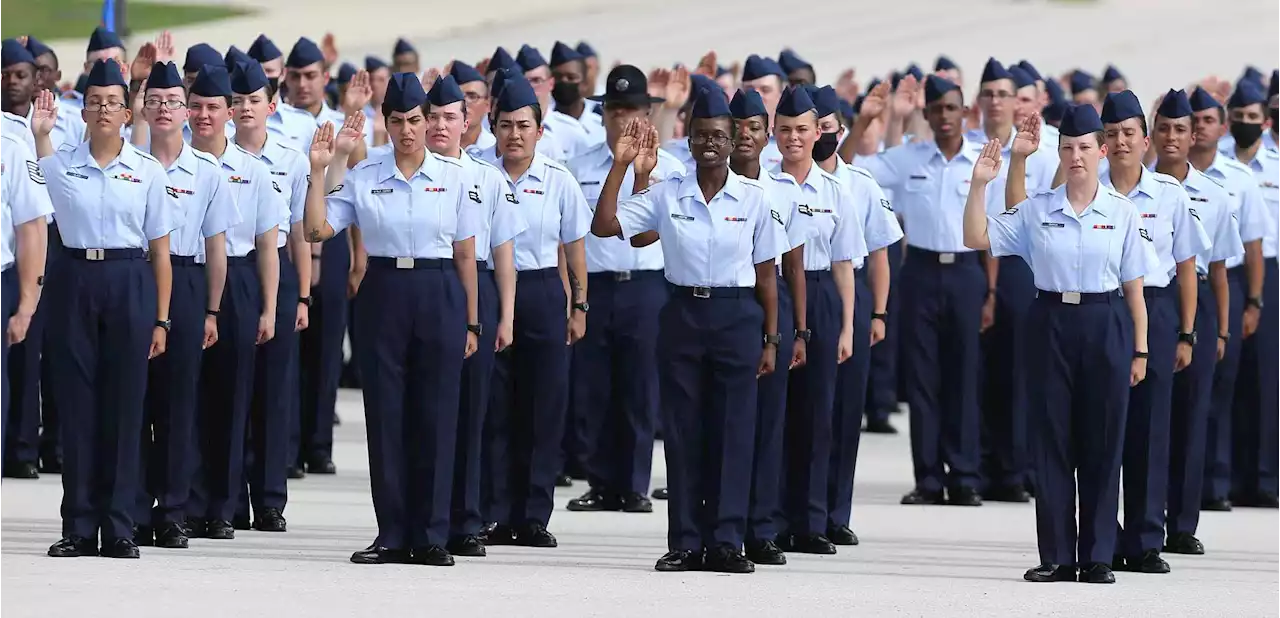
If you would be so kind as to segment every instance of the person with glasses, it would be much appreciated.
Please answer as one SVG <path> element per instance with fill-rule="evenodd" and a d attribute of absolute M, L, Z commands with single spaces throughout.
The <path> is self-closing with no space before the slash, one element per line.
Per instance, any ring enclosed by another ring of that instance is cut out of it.
<path fill-rule="evenodd" d="M 166 170 L 168 192 L 179 204 L 177 226 L 169 236 L 173 279 L 170 307 L 171 326 L 165 353 L 151 361 L 142 436 L 143 456 L 140 480 L 142 487 L 134 517 L 136 523 L 135 544 L 186 549 L 185 510 L 191 487 L 191 443 L 198 399 L 200 370 L 204 350 L 218 340 L 217 315 L 220 309 L 227 268 L 225 231 L 240 221 L 240 214 L 222 180 L 219 163 L 212 155 L 195 149 L 181 138 L 188 114 L 182 78 L 173 62 L 154 63 L 143 96 L 143 118 L 150 134 L 150 153 Z"/>
<path fill-rule="evenodd" d="M 82 116 L 89 126 L 88 140 L 73 148 L 64 148 L 40 162 L 58 220 L 66 257 L 49 292 L 50 358 L 54 373 L 65 454 L 63 474 L 62 538 L 47 551 L 52 557 L 102 556 L 137 559 L 133 514 L 141 489 L 139 464 L 148 361 L 165 352 L 170 322 L 171 269 L 170 232 L 179 227 L 178 206 L 168 190 L 164 167 L 153 157 L 126 143 L 119 131 L 132 117 L 127 103 L 128 87 L 118 62 L 98 60 L 90 70 Z"/>
<path fill-rule="evenodd" d="M 455 59 L 450 69 L 450 74 L 464 94 L 467 113 L 466 128 L 462 134 L 460 144 L 472 159 L 485 161 L 487 152 L 492 152 L 497 140 L 484 124 L 490 112 L 490 90 L 483 74 L 470 65 Z"/>
<path fill-rule="evenodd" d="M 660 236 L 671 297 L 659 314 L 658 349 L 659 380 L 669 487 L 667 551 L 654 566 L 660 572 L 710 571 L 750 574 L 756 567 L 742 552 L 748 519 L 754 433 L 756 427 L 758 378 L 774 371 L 780 338 L 777 316 L 776 260 L 790 248 L 781 214 L 772 209 L 762 183 L 731 173 L 728 164 L 736 127 L 727 101 L 719 90 L 695 92 L 688 135 L 697 171 L 647 187 L 649 175 L 657 165 L 658 131 L 646 123 L 632 123 L 615 147 L 614 163 L 602 187 L 591 226 L 596 237 L 632 239 L 651 231 Z M 634 163 L 637 186 L 646 187 L 620 202 L 624 180 Z"/>

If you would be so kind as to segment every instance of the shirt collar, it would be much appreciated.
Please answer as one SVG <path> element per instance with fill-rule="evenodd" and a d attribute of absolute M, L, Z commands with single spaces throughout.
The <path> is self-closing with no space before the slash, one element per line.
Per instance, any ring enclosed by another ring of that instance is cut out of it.
<path fill-rule="evenodd" d="M 1066 183 L 1053 190 L 1053 203 L 1050 209 L 1051 213 L 1060 211 L 1067 216 L 1078 219 L 1082 218 L 1092 212 L 1104 217 L 1108 217 L 1110 213 L 1110 194 L 1100 181 L 1099 181 L 1094 199 L 1085 209 L 1077 215 L 1067 199 Z"/>
<path fill-rule="evenodd" d="M 695 172 L 681 178 L 678 195 L 678 199 L 692 198 L 702 203 L 706 203 Z M 723 194 L 736 201 L 741 201 L 746 188 L 740 176 L 730 171 L 726 180 L 725 184 L 717 195 Z"/>
<path fill-rule="evenodd" d="M 271 131 L 268 131 L 264 144 L 258 157 L 273 166 L 283 160 L 284 156 L 284 148 L 279 141 L 273 138 L 274 136 Z"/>
<path fill-rule="evenodd" d="M 226 147 L 219 162 L 234 171 L 239 171 L 247 166 L 246 157 L 250 155 L 235 144 L 233 140 L 228 139 Z"/>
<path fill-rule="evenodd" d="M 524 174 L 540 183 L 545 181 L 546 176 L 545 170 L 547 166 L 545 156 L 535 150 L 534 156 L 529 167 Z M 502 163 L 502 157 L 499 157 L 494 164 L 513 185 L 517 183 L 520 179 L 512 179 Z"/>
<path fill-rule="evenodd" d="M 198 170 L 199 160 L 194 152 L 194 148 L 189 143 L 184 143 L 178 158 L 175 160 L 174 165 L 191 175 L 196 175 Z"/>
<path fill-rule="evenodd" d="M 1133 192 L 1141 193 L 1150 198 L 1156 198 L 1158 190 L 1157 184 L 1152 171 L 1148 170 L 1145 166 L 1140 166 L 1140 177 L 1138 182 L 1134 187 Z M 1110 169 L 1108 173 L 1102 176 L 1100 180 L 1102 184 L 1114 190 L 1115 188 L 1110 175 Z"/>
<path fill-rule="evenodd" d="M 983 148 L 984 144 L 973 141 L 966 134 L 962 136 L 962 142 L 956 157 L 963 158 L 968 161 L 976 161 L 979 154 Z M 941 159 L 945 162 L 948 161 L 935 140 L 929 144 L 933 147 L 933 156 Z"/>
<path fill-rule="evenodd" d="M 378 178 L 380 183 L 398 177 L 400 173 L 395 161 L 395 153 L 394 149 L 382 156 Z M 430 181 L 439 176 L 439 166 L 441 162 L 430 151 L 425 151 L 425 155 L 422 163 L 412 176 L 422 175 Z M 411 182 L 412 177 L 404 179 Z"/>
<path fill-rule="evenodd" d="M 130 169 L 138 170 L 142 158 L 138 150 L 132 145 L 126 141 L 117 157 L 110 163 L 101 169 L 106 169 L 117 163 L 121 164 Z M 73 153 L 72 160 L 73 167 L 96 167 L 97 165 L 90 152 L 90 142 L 86 140 L 78 145 Z"/>
<path fill-rule="evenodd" d="M 819 190 L 817 179 L 824 177 L 831 177 L 833 176 L 820 167 L 815 161 L 803 182 L 798 181 L 794 176 L 786 172 L 783 167 L 781 162 L 766 171 L 778 177 L 802 187 L 807 187 L 815 191 Z"/>

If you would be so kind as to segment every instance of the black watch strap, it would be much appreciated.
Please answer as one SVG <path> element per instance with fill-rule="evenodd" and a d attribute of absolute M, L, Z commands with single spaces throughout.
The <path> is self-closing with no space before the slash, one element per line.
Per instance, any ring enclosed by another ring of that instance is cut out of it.
<path fill-rule="evenodd" d="M 880 320 L 883 322 L 887 320 L 887 312 L 882 313 L 872 313 L 870 319 L 875 320 Z"/>
<path fill-rule="evenodd" d="M 763 337 L 763 343 L 766 345 L 780 345 L 781 341 L 781 334 L 765 334 Z"/>
<path fill-rule="evenodd" d="M 171 320 L 157 320 L 154 324 L 154 326 L 162 328 L 167 332 L 170 331 L 172 325 Z"/>
<path fill-rule="evenodd" d="M 1246 305 L 1254 307 L 1261 309 L 1263 308 L 1263 302 L 1261 297 L 1251 297 L 1246 299 Z"/>
<path fill-rule="evenodd" d="M 220 311 L 219 309 L 206 309 L 206 315 L 211 316 L 215 316 L 215 317 L 219 315 Z"/>
<path fill-rule="evenodd" d="M 1147 359 L 1149 356 L 1148 352 L 1136 351 L 1133 356 L 1136 359 Z"/>
<path fill-rule="evenodd" d="M 313 297 L 309 296 L 301 297 L 298 298 L 298 302 L 307 306 L 307 307 L 311 307 L 313 304 Z"/>
<path fill-rule="evenodd" d="M 811 341 L 812 333 L 811 329 L 796 329 L 794 335 L 796 340 L 807 342 Z"/>
<path fill-rule="evenodd" d="M 1230 333 L 1225 333 L 1227 334 L 1218 334 L 1218 338 L 1223 341 L 1225 342 L 1230 340 Z"/>
<path fill-rule="evenodd" d="M 473 333 L 478 336 L 482 335 L 483 329 L 481 324 L 467 324 L 467 332 Z"/>

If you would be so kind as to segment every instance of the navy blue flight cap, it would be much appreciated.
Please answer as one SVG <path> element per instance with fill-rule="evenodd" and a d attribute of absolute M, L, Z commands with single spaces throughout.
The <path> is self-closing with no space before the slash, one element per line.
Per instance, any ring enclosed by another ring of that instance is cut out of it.
<path fill-rule="evenodd" d="M 214 48 L 206 43 L 197 43 L 187 49 L 184 60 L 183 71 L 187 73 L 194 73 L 199 71 L 203 66 L 207 65 L 222 64 L 224 61 L 223 56 L 217 52 Z"/>
<path fill-rule="evenodd" d="M 1140 102 L 1134 93 L 1130 90 L 1107 94 L 1104 102 L 1101 114 L 1102 123 L 1115 124 L 1131 118 L 1144 118 L 1145 116 Z"/>
<path fill-rule="evenodd" d="M 516 58 L 516 63 L 521 68 L 522 72 L 527 72 L 547 65 L 546 60 L 536 48 L 525 44 L 520 49 Z"/>
<path fill-rule="evenodd" d="M 806 88 L 800 87 L 787 87 L 782 92 L 775 112 L 775 116 L 798 117 L 807 112 L 818 112 L 814 103 Z"/>
<path fill-rule="evenodd" d="M 1082 104 L 1069 107 L 1064 114 L 1059 129 L 1061 135 L 1065 137 L 1077 137 L 1098 132 L 1103 130 L 1102 122 L 1094 106 L 1090 104 Z"/>
<path fill-rule="evenodd" d="M 495 73 L 490 88 L 490 98 L 495 99 L 498 97 L 506 82 L 513 75 L 518 74 L 518 71 L 514 71 L 506 68 L 500 68 Z"/>
<path fill-rule="evenodd" d="M 873 78 L 868 84 L 865 90 L 864 94 L 868 93 L 884 81 L 879 78 Z"/>
<path fill-rule="evenodd" d="M 810 94 L 813 101 L 819 118 L 825 117 L 840 111 L 840 99 L 833 87 L 827 85 L 817 89 L 815 94 Z"/>
<path fill-rule="evenodd" d="M 413 45 L 404 38 L 398 38 L 393 48 L 393 57 L 411 53 L 417 55 L 417 50 Z"/>
<path fill-rule="evenodd" d="M 559 41 L 554 44 L 551 54 L 550 67 L 556 67 L 574 61 L 583 60 L 583 56 L 573 48 Z"/>
<path fill-rule="evenodd" d="M 1265 106 L 1267 100 L 1258 84 L 1251 81 L 1243 80 L 1237 84 L 1236 88 L 1228 100 L 1228 107 L 1233 109 L 1254 104 L 1262 104 Z"/>
<path fill-rule="evenodd" d="M 124 78 L 120 68 L 116 62 L 107 60 L 99 59 L 93 65 L 88 74 L 86 85 L 86 92 L 88 87 L 100 87 L 119 86 L 128 89 L 128 85 Z"/>
<path fill-rule="evenodd" d="M 721 90 L 704 90 L 696 94 L 690 113 L 692 118 L 715 118 L 732 116 L 728 103 Z"/>
<path fill-rule="evenodd" d="M 249 56 L 233 45 L 223 57 L 223 63 L 229 70 L 233 70 L 236 64 L 252 60 Z"/>
<path fill-rule="evenodd" d="M 216 97 L 231 96 L 233 92 L 231 87 L 229 74 L 225 66 L 220 63 L 213 65 L 206 65 L 200 69 L 190 88 L 190 94 L 206 97 Z"/>
<path fill-rule="evenodd" d="M 786 79 L 786 75 L 779 64 L 775 61 L 769 58 L 752 54 L 746 60 L 743 67 L 741 81 L 747 82 L 771 75 L 777 76 L 781 79 Z"/>
<path fill-rule="evenodd" d="M 958 66 L 948 57 L 944 55 L 940 55 L 935 62 L 934 71 L 957 70 Z"/>
<path fill-rule="evenodd" d="M 1015 65 L 1008 68 L 1008 72 L 1013 82 L 1016 90 L 1026 87 L 1034 87 L 1036 83 L 1036 79 L 1019 66 Z"/>
<path fill-rule="evenodd" d="M 839 99 L 839 109 L 845 121 L 848 122 L 852 120 L 856 114 L 853 105 L 849 102 L 843 99 Z"/>
<path fill-rule="evenodd" d="M 727 74 L 731 74 L 731 69 L 722 65 L 717 65 L 716 72 L 716 79 Z"/>
<path fill-rule="evenodd" d="M 997 80 L 1004 79 L 1012 79 L 1012 75 L 1009 72 L 999 61 L 991 56 L 986 63 L 979 83 L 986 83 Z"/>
<path fill-rule="evenodd" d="M 717 90 L 721 89 L 718 83 L 705 75 L 697 74 L 690 74 L 691 84 L 691 89 L 692 93 L 696 93 L 702 90 Z"/>
<path fill-rule="evenodd" d="M 393 112 L 408 112 L 423 106 L 427 100 L 427 96 L 422 87 L 419 77 L 412 73 L 404 72 L 391 75 L 382 106 L 382 114 L 387 115 Z"/>
<path fill-rule="evenodd" d="M 736 119 L 745 119 L 759 116 L 763 116 L 767 118 L 768 114 L 761 97 L 757 91 L 739 89 L 734 95 L 729 105 L 732 117 Z"/>
<path fill-rule="evenodd" d="M 230 84 L 233 94 L 246 95 L 252 94 L 268 87 L 270 83 L 260 63 L 252 59 L 235 64 L 230 74 Z"/>
<path fill-rule="evenodd" d="M 778 63 L 784 72 L 789 74 L 797 70 L 806 69 L 813 71 L 813 66 L 802 58 L 792 50 L 788 48 L 781 51 L 778 57 Z"/>
<path fill-rule="evenodd" d="M 388 68 L 389 66 L 385 61 L 375 56 L 365 56 L 364 65 L 366 71 L 371 72 L 384 68 Z"/>
<path fill-rule="evenodd" d="M 1054 101 L 1044 107 L 1041 113 L 1043 119 L 1047 122 L 1060 122 L 1064 116 L 1069 105 L 1066 101 Z"/>
<path fill-rule="evenodd" d="M 1066 100 L 1066 96 L 1061 86 L 1057 80 L 1049 79 L 1051 80 L 1045 80 L 1046 93 L 1051 104 L 1065 102 Z"/>
<path fill-rule="evenodd" d="M 1263 76 L 1260 70 L 1253 66 L 1249 65 L 1244 70 L 1238 81 L 1252 81 L 1258 84 L 1262 84 L 1263 80 Z"/>
<path fill-rule="evenodd" d="M 31 64 L 34 68 L 35 64 L 34 57 L 28 49 L 16 39 L 11 38 L 9 39 L 4 39 L 0 51 L 0 66 L 7 68 L 14 65 L 24 63 Z"/>
<path fill-rule="evenodd" d="M 250 46 L 247 53 L 252 58 L 260 63 L 264 63 L 282 57 L 283 55 L 279 48 L 275 45 L 273 41 L 264 34 L 260 34 L 253 42 Z"/>
<path fill-rule="evenodd" d="M 1222 107 L 1221 105 L 1214 97 L 1201 87 L 1197 87 L 1195 91 L 1188 97 L 1192 112 L 1198 112 L 1210 109 L 1214 109 Z"/>
<path fill-rule="evenodd" d="M 1113 65 L 1108 65 L 1104 71 L 1101 83 L 1106 84 L 1116 81 L 1125 80 L 1125 76 Z"/>
<path fill-rule="evenodd" d="M 521 74 L 510 74 L 505 81 L 502 90 L 499 94 L 497 104 L 498 112 L 513 112 L 523 108 L 539 104 L 538 100 L 532 87 L 527 80 Z"/>
<path fill-rule="evenodd" d="M 580 41 L 576 47 L 576 51 L 584 58 L 588 58 L 597 57 L 597 53 L 591 45 L 585 41 Z"/>
<path fill-rule="evenodd" d="M 488 66 L 488 72 L 493 72 L 500 69 L 509 69 L 516 66 L 516 62 L 507 51 L 503 47 L 499 46 L 495 50 L 491 56 Z"/>
<path fill-rule="evenodd" d="M 1280 70 L 1273 70 L 1268 89 L 1268 99 L 1275 96 L 1280 92 Z"/>
<path fill-rule="evenodd" d="M 1071 92 L 1073 96 L 1087 90 L 1096 89 L 1096 81 L 1093 76 L 1083 71 L 1077 69 L 1073 71 L 1070 77 L 1070 84 Z"/>
<path fill-rule="evenodd" d="M 46 54 L 52 53 L 52 49 L 34 37 L 28 36 L 26 47 L 34 59 Z"/>
<path fill-rule="evenodd" d="M 125 46 L 119 36 L 114 32 L 103 27 L 99 27 L 94 30 L 89 39 L 87 48 L 87 52 L 93 52 L 113 48 L 119 48 L 124 49 Z"/>
<path fill-rule="evenodd" d="M 481 82 L 485 81 L 483 76 L 472 66 L 463 62 L 455 60 L 452 64 L 450 74 L 458 85 L 474 82 Z"/>
<path fill-rule="evenodd" d="M 1036 81 L 1045 81 L 1040 73 L 1032 63 L 1024 59 L 1016 65 L 1032 77 Z"/>
<path fill-rule="evenodd" d="M 465 100 L 465 96 L 455 79 L 450 75 L 438 76 L 427 94 L 427 98 L 432 106 L 441 107 Z"/>
<path fill-rule="evenodd" d="M 940 99 L 947 93 L 954 90 L 959 90 L 959 86 L 947 79 L 933 75 L 926 77 L 924 90 L 926 105 Z"/>
<path fill-rule="evenodd" d="M 340 84 L 348 84 L 359 70 L 353 65 L 347 62 L 343 62 L 339 67 L 335 81 Z"/>
<path fill-rule="evenodd" d="M 901 75 L 904 79 L 908 75 L 914 76 L 918 82 L 924 80 L 924 75 L 922 69 L 916 64 L 912 63 L 905 69 Z"/>
<path fill-rule="evenodd" d="M 1156 115 L 1171 119 L 1181 118 L 1190 116 L 1193 112 L 1187 96 L 1184 90 L 1174 90 L 1170 89 L 1161 102 Z"/>
<path fill-rule="evenodd" d="M 156 62 L 153 66 L 150 74 L 147 80 L 147 89 L 164 89 L 184 87 L 182 76 L 173 62 Z"/>
<path fill-rule="evenodd" d="M 78 77 L 73 89 L 81 95 L 85 95 L 87 91 L 89 76 L 83 73 Z"/>
<path fill-rule="evenodd" d="M 286 66 L 290 68 L 300 69 L 313 64 L 324 62 L 324 55 L 318 46 L 312 41 L 305 37 L 300 37 L 291 50 L 286 60 Z"/>

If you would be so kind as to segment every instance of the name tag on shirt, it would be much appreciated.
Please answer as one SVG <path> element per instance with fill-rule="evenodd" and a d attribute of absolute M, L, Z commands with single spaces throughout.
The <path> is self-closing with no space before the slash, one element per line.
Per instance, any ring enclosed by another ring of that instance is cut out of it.
<path fill-rule="evenodd" d="M 269 174 L 276 176 L 287 176 L 288 174 L 287 172 L 281 171 L 276 171 L 272 170 Z"/>
<path fill-rule="evenodd" d="M 682 221 L 693 221 L 694 217 L 686 215 L 673 213 L 669 216 L 674 219 Z"/>
<path fill-rule="evenodd" d="M 590 186 L 601 185 L 600 181 L 584 181 L 579 184 L 582 186 Z"/>
<path fill-rule="evenodd" d="M 1042 227 L 1051 228 L 1064 228 L 1066 224 L 1055 222 L 1042 222 Z"/>
<path fill-rule="evenodd" d="M 1192 201 L 1201 202 L 1207 203 L 1209 201 L 1208 198 L 1204 197 L 1194 196 L 1189 196 Z"/>
<path fill-rule="evenodd" d="M 394 189 L 388 188 L 384 188 L 380 189 L 372 189 L 369 193 L 373 195 L 388 194 L 394 193 Z"/>
<path fill-rule="evenodd" d="M 927 180 L 928 178 L 927 176 L 923 175 L 912 175 L 908 178 L 911 180 Z"/>
<path fill-rule="evenodd" d="M 80 179 L 87 179 L 90 178 L 86 175 L 83 175 L 69 170 L 65 172 L 67 176 Z"/>

